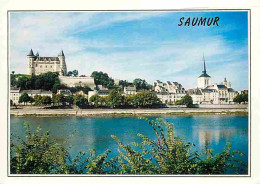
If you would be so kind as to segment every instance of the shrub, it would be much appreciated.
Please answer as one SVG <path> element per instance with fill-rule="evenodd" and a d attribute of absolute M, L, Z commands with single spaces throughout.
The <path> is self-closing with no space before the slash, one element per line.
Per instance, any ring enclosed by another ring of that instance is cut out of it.
<path fill-rule="evenodd" d="M 212 149 L 205 149 L 204 152 L 197 152 L 193 143 L 187 142 L 183 139 L 175 136 L 174 128 L 172 123 L 167 122 L 163 119 L 151 120 L 145 119 L 149 124 L 156 135 L 156 139 L 151 139 L 142 134 L 137 134 L 142 140 L 140 143 L 134 142 L 130 144 L 124 144 L 114 135 L 110 136 L 118 142 L 118 147 L 119 154 L 115 157 L 109 158 L 110 149 L 97 156 L 94 149 L 88 153 L 84 152 L 80 152 L 76 157 L 72 159 L 64 145 L 57 144 L 51 139 L 48 132 L 42 134 L 40 127 L 32 134 L 27 123 L 26 125 L 26 141 L 19 140 L 16 146 L 11 139 L 11 173 L 18 174 L 50 174 L 54 173 L 67 174 L 151 174 L 225 174 L 227 170 L 231 170 L 235 173 L 245 173 L 247 170 L 247 166 L 236 158 L 236 155 L 244 156 L 242 152 L 236 151 L 231 151 L 231 146 L 230 142 L 220 154 L 213 155 Z"/>

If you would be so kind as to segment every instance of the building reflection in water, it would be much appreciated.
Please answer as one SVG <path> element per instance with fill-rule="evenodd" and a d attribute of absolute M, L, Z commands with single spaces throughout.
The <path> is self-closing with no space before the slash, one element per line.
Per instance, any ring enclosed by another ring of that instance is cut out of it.
<path fill-rule="evenodd" d="M 219 144 L 220 140 L 220 139 L 224 139 L 226 143 L 227 142 L 230 141 L 230 136 L 234 134 L 237 134 L 237 130 L 235 129 L 219 129 L 215 130 L 209 129 L 201 129 L 198 131 L 199 143 L 199 147 L 202 148 L 209 148 L 209 147 L 213 142 L 217 145 Z"/>

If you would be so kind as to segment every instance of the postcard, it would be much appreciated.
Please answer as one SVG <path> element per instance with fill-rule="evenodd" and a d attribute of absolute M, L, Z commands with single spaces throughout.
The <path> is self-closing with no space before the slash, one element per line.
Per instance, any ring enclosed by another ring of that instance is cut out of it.
<path fill-rule="evenodd" d="M 68 177 L 92 182 L 101 178 L 122 179 L 148 179 L 154 182 L 159 179 L 170 181 L 183 178 L 183 182 L 190 178 L 199 179 L 230 179 L 237 178 L 253 180 L 252 133 L 252 79 L 252 37 L 252 9 L 194 9 L 116 9 L 62 10 L 11 10 L 7 11 L 7 81 L 6 164 L 6 183 L 18 182 L 17 178 L 37 180 L 44 177 L 50 181 Z"/>

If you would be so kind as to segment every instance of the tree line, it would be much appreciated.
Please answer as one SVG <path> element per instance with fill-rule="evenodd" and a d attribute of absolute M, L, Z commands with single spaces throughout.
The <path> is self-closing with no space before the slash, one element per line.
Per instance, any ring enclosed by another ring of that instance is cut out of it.
<path fill-rule="evenodd" d="M 56 94 L 58 89 L 70 89 L 71 93 L 78 91 L 83 90 L 84 93 L 87 94 L 87 92 L 91 90 L 90 88 L 86 86 L 81 87 L 68 87 L 65 85 L 60 83 L 59 76 L 60 75 L 56 72 L 49 72 L 38 75 L 32 75 L 14 74 L 14 72 L 13 71 L 10 77 L 11 86 L 14 87 L 20 88 L 22 90 L 30 90 L 41 89 L 51 91 Z M 132 86 L 135 85 L 137 90 L 148 90 L 152 89 L 152 85 L 148 84 L 144 79 L 137 78 L 132 81 L 134 82 L 129 82 L 125 80 L 120 80 L 118 85 L 115 85 L 114 80 L 114 79 L 110 77 L 107 73 L 103 73 L 102 71 L 94 71 L 91 75 L 94 79 L 95 85 L 101 85 L 109 89 L 116 89 L 122 91 L 123 91 L 124 87 Z M 67 76 L 74 76 L 74 77 L 78 76 L 78 72 L 77 70 L 73 70 L 68 72 Z M 81 75 L 82 77 L 86 75 Z"/>
<path fill-rule="evenodd" d="M 236 102 L 240 104 L 243 102 L 244 103 L 248 102 L 248 94 L 238 94 L 233 100 L 233 102 Z"/>
<path fill-rule="evenodd" d="M 140 107 L 149 107 L 147 108 L 153 107 L 157 107 L 161 105 L 161 102 L 157 95 L 148 91 L 140 92 L 134 95 L 125 96 L 121 94 L 122 93 L 115 89 L 113 89 L 109 92 L 109 96 L 100 96 L 96 94 L 90 97 L 89 99 L 89 103 L 91 106 L 98 107 L 108 107 L 112 108 L 125 107 L 131 108 L 131 107 L 135 108 Z"/>
<path fill-rule="evenodd" d="M 110 108 L 133 107 L 157 107 L 161 105 L 161 101 L 156 94 L 148 92 L 149 91 L 140 92 L 135 95 L 125 96 L 121 94 L 118 90 L 112 89 L 107 96 L 100 96 L 96 94 L 90 97 L 89 100 L 83 95 L 72 95 L 54 94 L 53 97 L 36 95 L 33 98 L 26 93 L 22 93 L 19 99 L 19 103 L 25 103 L 24 104 L 30 103 L 35 105 L 39 105 L 66 106 L 70 106 L 74 105 L 80 108 L 84 108 L 93 107 L 97 108 L 100 107 Z"/>

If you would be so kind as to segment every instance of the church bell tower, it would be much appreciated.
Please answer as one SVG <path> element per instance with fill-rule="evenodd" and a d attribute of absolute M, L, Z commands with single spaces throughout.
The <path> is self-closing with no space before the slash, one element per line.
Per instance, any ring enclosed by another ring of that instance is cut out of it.
<path fill-rule="evenodd" d="M 210 85 L 210 81 L 211 77 L 207 74 L 206 69 L 206 67 L 204 55 L 203 56 L 203 70 L 201 75 L 199 76 L 197 82 L 198 80 L 198 88 L 204 89 L 208 86 Z"/>

